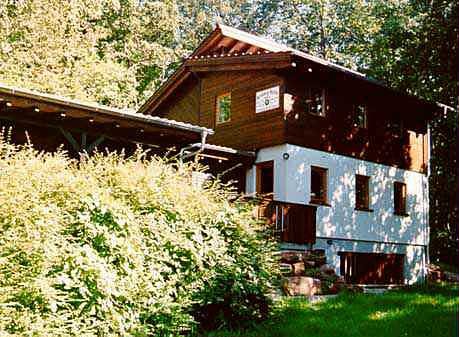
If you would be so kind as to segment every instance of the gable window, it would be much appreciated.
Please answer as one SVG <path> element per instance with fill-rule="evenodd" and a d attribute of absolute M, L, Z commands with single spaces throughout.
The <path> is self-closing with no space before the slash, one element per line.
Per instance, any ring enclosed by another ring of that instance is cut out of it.
<path fill-rule="evenodd" d="M 231 120 L 231 93 L 227 93 L 217 96 L 216 103 L 216 124 L 221 124 L 227 122 Z"/>
<path fill-rule="evenodd" d="M 356 175 L 356 195 L 355 204 L 356 204 L 355 208 L 359 210 L 370 210 L 369 206 L 370 202 L 369 189 L 369 185 L 370 177 L 362 175 Z"/>
<path fill-rule="evenodd" d="M 328 170 L 324 168 L 319 167 L 311 166 L 311 191 L 310 195 L 311 203 L 323 204 L 327 204 L 327 196 L 328 174 Z"/>
<path fill-rule="evenodd" d="M 256 176 L 257 186 L 257 193 L 266 195 L 267 194 L 272 194 L 274 190 L 274 176 L 273 161 L 267 161 L 269 162 L 258 163 L 256 166 L 256 170 L 257 178 Z"/>
<path fill-rule="evenodd" d="M 399 215 L 405 215 L 407 214 L 406 209 L 406 194 L 407 196 L 406 188 L 406 184 L 401 182 L 394 182 L 394 214 Z"/>
<path fill-rule="evenodd" d="M 306 111 L 311 114 L 317 116 L 326 117 L 326 94 L 325 89 L 317 88 L 309 88 L 306 103 Z"/>
<path fill-rule="evenodd" d="M 361 128 L 367 128 L 367 106 L 362 104 L 357 104 L 359 105 L 354 105 L 353 110 L 353 126 Z"/>

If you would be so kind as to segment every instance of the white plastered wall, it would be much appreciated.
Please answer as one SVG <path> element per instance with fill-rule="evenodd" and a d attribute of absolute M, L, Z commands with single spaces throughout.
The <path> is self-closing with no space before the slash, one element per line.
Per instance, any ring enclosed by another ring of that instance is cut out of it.
<path fill-rule="evenodd" d="M 318 166 L 328 169 L 328 206 L 317 206 L 317 214 L 316 233 L 319 245 L 321 239 L 333 239 L 335 247 L 315 247 L 341 251 L 353 248 L 347 251 L 390 252 L 406 254 L 405 275 L 408 281 L 419 280 L 419 276 L 425 272 L 425 247 L 428 243 L 428 197 L 427 178 L 424 174 L 348 157 L 288 144 L 262 149 L 258 153 L 256 162 L 274 161 L 274 200 L 303 204 L 308 204 L 310 192 L 310 166 Z M 355 174 L 370 176 L 370 208 L 372 212 L 355 210 Z M 393 184 L 396 181 L 407 183 L 407 216 L 394 215 L 393 198 Z M 255 193 L 256 181 L 256 170 L 253 168 L 247 172 L 246 193 Z M 335 268 L 339 268 L 339 262 L 333 257 Z M 350 245 L 346 242 L 358 241 L 358 244 Z M 288 159 L 283 158 L 288 154 Z"/>

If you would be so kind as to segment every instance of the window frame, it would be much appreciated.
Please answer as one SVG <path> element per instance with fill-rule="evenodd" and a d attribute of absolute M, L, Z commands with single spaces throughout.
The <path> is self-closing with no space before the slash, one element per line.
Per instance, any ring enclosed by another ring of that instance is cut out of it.
<path fill-rule="evenodd" d="M 368 107 L 366 104 L 360 103 L 359 104 L 355 104 L 353 105 L 352 118 L 352 126 L 361 129 L 368 129 Z M 358 109 L 359 107 L 363 107 L 364 111 L 363 120 L 363 125 L 361 125 L 357 123 L 359 114 L 358 113 Z"/>
<path fill-rule="evenodd" d="M 232 97 L 231 91 L 230 91 L 223 93 L 216 96 L 215 101 L 215 125 L 219 125 L 227 123 L 231 121 L 231 117 L 232 111 L 231 112 L 232 99 L 231 95 Z M 223 97 L 229 97 L 230 102 L 229 103 L 229 117 L 228 119 L 224 121 L 220 121 L 220 105 L 219 103 L 221 98 L 225 98 Z"/>
<path fill-rule="evenodd" d="M 306 112 L 311 115 L 323 118 L 327 118 L 328 115 L 327 110 L 327 104 L 326 106 L 327 100 L 327 92 L 325 88 L 319 88 L 313 87 L 315 88 L 308 88 L 306 100 Z M 312 99 L 313 91 L 320 90 L 321 94 L 322 114 L 312 112 L 311 110 L 311 106 L 314 102 L 313 97 Z"/>
<path fill-rule="evenodd" d="M 407 209 L 407 187 L 406 183 L 398 181 L 393 182 L 393 198 L 394 214 L 400 216 L 408 216 Z M 399 197 L 396 197 L 400 190 L 400 194 L 401 193 Z"/>
<path fill-rule="evenodd" d="M 372 177 L 359 174 L 355 174 L 355 209 L 361 211 L 372 211 L 370 207 L 371 202 L 370 187 L 370 182 L 371 178 Z M 364 186 L 365 186 L 362 192 L 365 193 L 364 198 L 363 196 L 364 203 L 362 206 L 359 202 L 359 191 L 358 186 L 360 186 L 359 181 L 359 180 L 363 180 Z"/>
<path fill-rule="evenodd" d="M 312 165 L 310 169 L 310 203 L 313 204 L 324 205 L 328 205 L 328 168 L 321 167 Z M 313 171 L 315 171 L 321 175 L 322 179 L 321 184 L 321 188 L 323 196 L 319 197 L 313 196 L 312 185 L 312 179 Z"/>
<path fill-rule="evenodd" d="M 266 161 L 257 163 L 255 164 L 256 168 L 256 192 L 258 195 L 273 196 L 274 194 L 275 175 L 274 162 L 273 160 L 269 160 L 271 161 Z M 271 168 L 272 172 L 272 192 L 262 192 L 262 177 L 261 173 L 264 168 Z"/>

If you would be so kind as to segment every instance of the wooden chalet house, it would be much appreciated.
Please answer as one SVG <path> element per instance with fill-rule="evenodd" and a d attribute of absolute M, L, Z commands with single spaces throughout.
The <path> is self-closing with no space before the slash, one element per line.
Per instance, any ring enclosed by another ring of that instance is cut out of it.
<path fill-rule="evenodd" d="M 237 167 L 227 164 L 225 168 L 238 179 L 240 189 L 247 194 L 265 196 L 264 212 L 280 236 L 283 249 L 324 249 L 329 263 L 350 282 L 367 283 L 412 283 L 424 279 L 428 260 L 428 186 L 429 136 L 428 123 L 437 105 L 392 90 L 362 74 L 305 53 L 227 26 L 219 25 L 169 79 L 140 109 L 139 113 L 190 123 L 215 130 L 207 139 L 208 146 L 257 155 L 249 160 L 241 161 Z M 210 164 L 212 171 L 221 173 L 226 157 Z"/>

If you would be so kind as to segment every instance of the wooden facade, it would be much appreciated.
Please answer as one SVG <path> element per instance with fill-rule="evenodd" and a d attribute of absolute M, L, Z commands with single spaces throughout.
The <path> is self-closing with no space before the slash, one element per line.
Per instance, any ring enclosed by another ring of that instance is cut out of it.
<path fill-rule="evenodd" d="M 275 201 L 265 196 L 261 201 L 257 209 L 258 213 L 258 217 L 266 219 L 268 225 L 273 231 L 275 235 L 281 242 L 289 243 L 313 245 L 316 240 L 316 206 L 290 203 Z"/>
<path fill-rule="evenodd" d="M 341 273 L 344 277 L 346 282 L 360 284 L 404 284 L 404 279 L 403 272 L 405 255 L 399 254 L 365 253 L 347 252 L 339 252 Z"/>
<path fill-rule="evenodd" d="M 214 144 L 253 151 L 266 147 L 287 143 L 420 172 L 426 172 L 428 151 L 427 125 L 435 107 L 429 103 L 391 90 L 352 71 L 287 50 L 283 50 L 276 44 L 266 46 L 244 36 L 245 42 L 218 33 L 218 28 L 192 55 L 165 86 L 141 108 L 141 112 L 193 123 L 214 129 L 215 133 L 208 141 Z M 255 113 L 256 92 L 279 85 L 279 106 L 272 110 Z M 326 103 L 325 116 L 318 116 L 307 112 L 303 103 L 308 99 L 307 94 L 312 87 L 324 90 Z M 216 96 L 231 92 L 231 121 L 216 125 Z M 355 105 L 364 105 L 366 110 L 365 127 L 356 127 L 353 118 Z"/>

